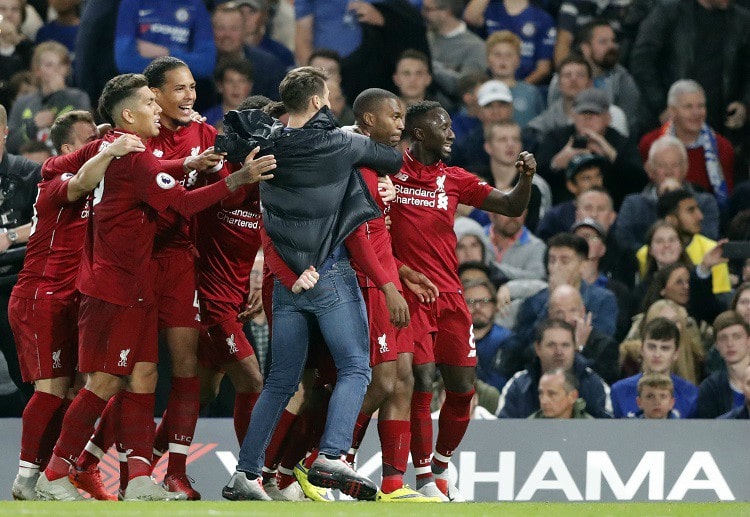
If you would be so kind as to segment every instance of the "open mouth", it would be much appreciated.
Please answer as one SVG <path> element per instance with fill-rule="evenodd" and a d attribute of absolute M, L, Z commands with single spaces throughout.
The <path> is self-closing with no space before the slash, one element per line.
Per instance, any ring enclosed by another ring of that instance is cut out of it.
<path fill-rule="evenodd" d="M 188 104 L 190 105 L 182 105 L 178 106 L 179 110 L 181 111 L 184 116 L 188 117 L 192 114 L 193 108 L 193 104 Z"/>

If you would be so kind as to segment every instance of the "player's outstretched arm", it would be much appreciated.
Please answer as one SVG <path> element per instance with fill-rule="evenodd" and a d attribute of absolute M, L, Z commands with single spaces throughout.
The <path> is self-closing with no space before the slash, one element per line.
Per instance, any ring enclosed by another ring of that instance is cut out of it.
<path fill-rule="evenodd" d="M 536 171 L 537 165 L 533 154 L 524 151 L 520 153 L 515 165 L 520 176 L 518 182 L 512 191 L 507 194 L 495 189 L 490 193 L 480 207 L 480 209 L 513 217 L 517 217 L 521 215 L 528 205 L 530 197 L 532 182 L 533 177 Z"/>
<path fill-rule="evenodd" d="M 100 152 L 88 160 L 68 182 L 67 187 L 67 195 L 68 201 L 73 202 L 83 197 L 93 190 L 101 181 L 104 176 L 108 166 L 113 159 L 121 157 L 133 152 L 144 152 L 146 148 L 142 141 L 136 135 L 130 134 L 123 134 Z"/>

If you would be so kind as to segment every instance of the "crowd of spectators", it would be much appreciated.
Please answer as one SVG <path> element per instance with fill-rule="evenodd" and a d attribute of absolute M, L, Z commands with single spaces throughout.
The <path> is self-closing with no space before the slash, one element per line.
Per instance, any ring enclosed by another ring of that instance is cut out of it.
<path fill-rule="evenodd" d="M 738 0 L 171 0 L 0 0 L 0 102 L 8 112 L 0 174 L 0 249 L 23 245 L 25 234 L 15 231 L 32 222 L 26 184 L 38 180 L 38 164 L 53 153 L 48 136 L 55 117 L 74 109 L 94 110 L 104 83 L 117 73 L 141 72 L 152 58 L 171 55 L 186 61 L 198 81 L 196 109 L 221 131 L 223 115 L 254 93 L 278 100 L 278 84 L 288 69 L 309 63 L 327 71 L 333 112 L 343 126 L 354 121 L 350 102 L 366 87 L 380 87 L 396 92 L 407 105 L 427 99 L 440 101 L 451 114 L 455 136 L 451 161 L 501 189 L 511 189 L 517 179 L 514 164 L 520 150 L 534 151 L 539 165 L 527 211 L 516 219 L 461 207 L 456 222 L 461 279 L 474 324 L 478 358 L 478 384 L 497 393 L 490 411 L 502 417 L 575 417 L 714 418 L 726 413 L 745 418 L 750 355 L 750 250 L 725 256 L 726 240 L 750 240 L 750 134 L 747 114 L 750 101 L 750 11 Z M 0 260 L 2 300 L 6 304 L 16 269 Z M 263 320 L 247 325 L 256 342 L 264 343 Z M 18 380 L 12 354 L 4 347 L 11 377 Z M 5 317 L 0 318 L 0 340 L 9 341 Z M 0 390 L 3 400 L 15 397 L 10 388 Z"/>

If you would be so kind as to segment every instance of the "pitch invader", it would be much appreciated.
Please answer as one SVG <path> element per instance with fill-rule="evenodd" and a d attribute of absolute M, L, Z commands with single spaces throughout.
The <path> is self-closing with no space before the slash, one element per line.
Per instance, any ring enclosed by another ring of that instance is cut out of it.
<path fill-rule="evenodd" d="M 88 195 L 98 184 L 112 159 L 130 152 L 143 152 L 146 148 L 136 136 L 124 134 L 75 172 L 60 172 L 43 167 L 24 264 L 11 294 L 8 315 L 16 343 L 23 380 L 34 384 L 35 391 L 23 413 L 19 471 L 12 488 L 13 499 L 31 500 L 36 498 L 35 486 L 40 470 L 45 468 L 59 434 L 63 416 L 67 407 L 66 398 L 75 374 L 77 358 L 79 294 L 75 286 L 90 208 Z M 71 111 L 58 118 L 51 128 L 50 137 L 59 155 L 67 155 L 99 137 L 91 114 L 85 111 Z"/>
<path fill-rule="evenodd" d="M 470 316 L 461 292 L 461 284 L 457 274 L 456 241 L 453 225 L 456 209 L 459 203 L 510 216 L 519 216 L 527 206 L 536 163 L 533 155 L 522 151 L 516 163 L 520 178 L 515 188 L 506 194 L 488 185 L 473 174 L 461 168 L 447 166 L 442 160 L 449 157 L 454 138 L 450 117 L 438 102 L 424 101 L 408 107 L 406 118 L 406 131 L 412 145 L 404 154 L 404 163 L 400 173 L 393 176 L 397 197 L 391 208 L 394 253 L 399 260 L 419 271 L 428 271 L 440 294 L 436 303 L 427 304 L 406 293 L 411 315 L 414 340 L 414 374 L 415 382 L 411 413 L 412 442 L 411 452 L 417 476 L 417 488 L 422 494 L 441 496 L 449 500 L 460 501 L 462 497 L 448 479 L 448 462 L 465 434 L 470 416 L 470 403 L 474 393 L 476 353 Z M 432 461 L 432 425 L 430 405 L 437 363 L 446 386 L 446 400 L 440 412 L 438 436 Z"/>

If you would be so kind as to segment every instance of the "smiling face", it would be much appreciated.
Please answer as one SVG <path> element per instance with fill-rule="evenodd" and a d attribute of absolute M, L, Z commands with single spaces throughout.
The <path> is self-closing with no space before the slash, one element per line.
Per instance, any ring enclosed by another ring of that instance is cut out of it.
<path fill-rule="evenodd" d="M 152 88 L 156 97 L 156 101 L 162 109 L 161 121 L 164 126 L 173 130 L 178 127 L 188 125 L 191 121 L 191 116 L 196 97 L 196 83 L 188 67 L 179 67 L 166 72 L 164 83 L 158 88 Z"/>
<path fill-rule="evenodd" d="M 441 108 L 437 108 L 427 112 L 422 119 L 422 123 L 414 130 L 419 133 L 423 148 L 441 158 L 448 158 L 451 152 L 453 143 L 455 136 L 451 128 L 451 119 L 447 112 Z"/>
<path fill-rule="evenodd" d="M 156 102 L 155 95 L 146 85 L 138 90 L 134 96 L 129 100 L 128 105 L 124 108 L 122 117 L 126 124 L 125 128 L 135 133 L 142 139 L 148 139 L 159 135 L 160 125 L 160 114 L 162 110 Z"/>
<path fill-rule="evenodd" d="M 655 230 L 649 246 L 649 253 L 655 260 L 659 268 L 677 262 L 682 252 L 683 248 L 677 230 L 671 226 L 661 226 Z"/>
<path fill-rule="evenodd" d="M 700 132 L 702 125 L 706 120 L 707 113 L 705 96 L 701 91 L 689 93 L 684 93 L 678 96 L 674 106 L 669 106 L 669 111 L 674 123 L 677 128 L 686 132 L 696 134 Z"/>

